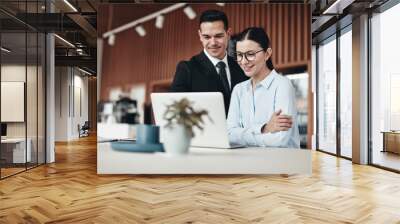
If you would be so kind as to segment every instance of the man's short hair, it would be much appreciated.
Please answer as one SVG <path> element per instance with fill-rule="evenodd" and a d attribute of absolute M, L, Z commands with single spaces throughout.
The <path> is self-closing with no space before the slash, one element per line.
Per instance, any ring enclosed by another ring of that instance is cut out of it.
<path fill-rule="evenodd" d="M 224 25 L 224 29 L 227 30 L 228 28 L 228 20 L 226 15 L 224 12 L 217 10 L 206 10 L 201 14 L 199 22 L 199 26 L 204 22 L 209 22 L 222 21 Z"/>

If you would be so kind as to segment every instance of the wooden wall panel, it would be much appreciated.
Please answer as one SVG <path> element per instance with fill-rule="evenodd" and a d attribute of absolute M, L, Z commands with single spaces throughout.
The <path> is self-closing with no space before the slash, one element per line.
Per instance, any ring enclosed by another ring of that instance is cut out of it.
<path fill-rule="evenodd" d="M 192 56 L 200 52 L 202 48 L 197 32 L 198 28 L 198 18 L 202 11 L 209 9 L 218 9 L 224 11 L 227 15 L 234 33 L 237 33 L 250 26 L 261 26 L 265 28 L 270 37 L 272 44 L 274 65 L 278 70 L 298 66 L 308 66 L 311 54 L 310 25 L 311 19 L 309 6 L 301 4 L 227 4 L 223 7 L 212 4 L 190 4 L 197 14 L 196 20 L 189 20 L 181 9 L 165 15 L 164 29 L 155 29 L 154 20 L 142 24 L 148 34 L 144 37 L 140 37 L 133 28 L 116 35 L 116 42 L 114 46 L 110 46 L 104 41 L 103 49 L 101 91 L 101 100 L 107 100 L 110 88 L 119 87 L 125 89 L 136 83 L 149 83 L 156 80 L 164 80 L 173 78 L 177 63 L 181 60 L 187 60 Z M 100 37 L 104 32 L 150 13 L 166 7 L 169 5 L 154 4 L 150 5 L 128 5 L 120 6 L 103 5 L 99 7 L 98 16 L 98 28 Z"/>

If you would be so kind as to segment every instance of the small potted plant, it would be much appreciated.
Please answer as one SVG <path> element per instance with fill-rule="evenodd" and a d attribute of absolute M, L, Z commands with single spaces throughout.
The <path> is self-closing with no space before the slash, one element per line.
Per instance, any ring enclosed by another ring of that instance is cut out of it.
<path fill-rule="evenodd" d="M 194 135 L 194 127 L 203 130 L 204 121 L 202 117 L 207 116 L 211 120 L 206 110 L 196 110 L 192 107 L 192 103 L 186 98 L 182 98 L 181 100 L 175 101 L 171 104 L 167 106 L 166 110 L 163 117 L 167 122 L 165 130 L 164 148 L 167 153 L 176 154 L 174 155 L 184 154 L 188 153 L 188 151 L 191 139 Z"/>

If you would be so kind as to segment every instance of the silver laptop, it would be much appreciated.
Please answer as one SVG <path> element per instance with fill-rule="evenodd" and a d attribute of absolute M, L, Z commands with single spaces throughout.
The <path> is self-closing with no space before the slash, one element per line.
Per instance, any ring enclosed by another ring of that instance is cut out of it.
<path fill-rule="evenodd" d="M 182 93 L 151 93 L 151 99 L 155 121 L 156 125 L 160 126 L 160 141 L 163 142 L 164 138 L 163 131 L 167 122 L 163 119 L 163 115 L 166 110 L 166 105 L 167 105 L 186 97 L 189 101 L 193 102 L 193 106 L 195 110 L 206 109 L 212 121 L 205 117 L 204 129 L 201 131 L 196 128 L 194 130 L 195 136 L 191 142 L 191 146 L 200 147 L 225 148 L 239 148 L 244 146 L 238 145 L 232 145 L 229 143 L 223 98 L 222 93 L 216 92 L 186 92 Z"/>

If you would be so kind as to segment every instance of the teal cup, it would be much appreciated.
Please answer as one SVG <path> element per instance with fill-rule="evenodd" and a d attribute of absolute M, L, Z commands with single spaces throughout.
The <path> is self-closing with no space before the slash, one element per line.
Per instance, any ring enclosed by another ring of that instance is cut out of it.
<path fill-rule="evenodd" d="M 141 124 L 137 126 L 136 133 L 136 143 L 139 144 L 159 144 L 159 136 L 160 131 L 159 126 L 153 125 L 143 124 Z"/>

